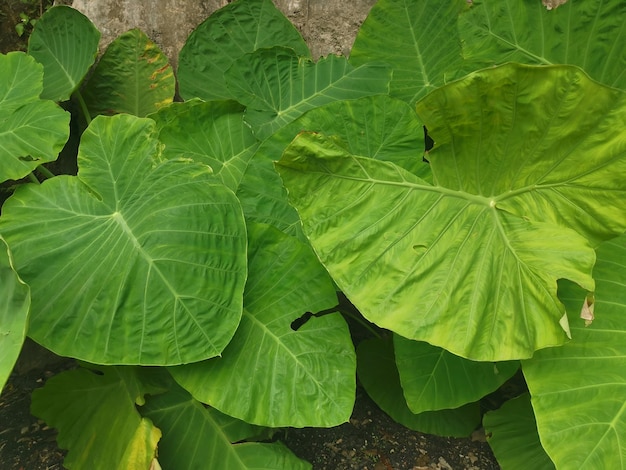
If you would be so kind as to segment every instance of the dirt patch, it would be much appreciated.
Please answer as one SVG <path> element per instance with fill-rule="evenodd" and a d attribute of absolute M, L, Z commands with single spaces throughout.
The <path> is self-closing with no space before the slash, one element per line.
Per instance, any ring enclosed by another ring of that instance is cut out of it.
<path fill-rule="evenodd" d="M 395 422 L 377 407 L 359 386 L 354 411 L 348 423 L 332 428 L 283 429 L 274 437 L 283 442 L 298 456 L 312 463 L 314 470 L 494 470 L 500 468 L 483 436 L 478 431 L 473 438 L 459 439 L 445 438 L 412 431 Z M 66 451 L 59 449 L 56 443 L 56 431 L 29 413 L 32 390 L 44 385 L 46 380 L 59 372 L 76 367 L 75 361 L 58 357 L 28 340 L 14 371 L 0 396 L 0 460 L 3 470 L 43 470 L 62 469 Z"/>

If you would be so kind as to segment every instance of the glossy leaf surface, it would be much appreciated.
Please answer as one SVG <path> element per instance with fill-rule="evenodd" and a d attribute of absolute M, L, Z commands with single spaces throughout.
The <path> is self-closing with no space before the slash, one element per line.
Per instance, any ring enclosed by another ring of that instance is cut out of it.
<path fill-rule="evenodd" d="M 108 115 L 127 113 L 143 117 L 172 102 L 175 93 L 176 83 L 172 68 L 169 64 L 167 58 L 154 42 L 138 29 L 133 29 L 121 35 L 110 44 L 98 63 L 85 88 L 82 92 L 92 118 L 100 114 Z"/>
<path fill-rule="evenodd" d="M 292 23 L 276 8 L 271 0 L 236 0 L 215 12 L 191 33 L 180 53 L 178 72 L 180 94 L 184 99 L 199 98 L 204 100 L 233 99 L 234 97 L 228 89 L 224 73 L 237 58 L 261 48 L 280 46 L 291 47 L 300 57 L 309 57 L 310 53 L 306 44 Z"/>
<path fill-rule="evenodd" d="M 378 406 L 396 421 L 410 429 L 426 433 L 456 437 L 468 437 L 480 421 L 480 409 L 477 403 L 468 404 L 458 408 L 435 411 L 431 411 L 415 414 L 410 410 L 404 398 L 398 371 L 396 367 L 392 342 L 380 339 L 364 340 L 357 346 L 358 375 L 360 381 L 370 397 L 375 401 Z"/>
<path fill-rule="evenodd" d="M 626 228 L 625 184 L 620 175 L 626 166 L 626 100 L 622 92 L 597 85 L 573 67 L 534 67 L 509 65 L 480 72 L 435 91 L 418 104 L 418 111 L 437 144 L 429 153 L 434 183 L 430 184 L 392 164 L 354 156 L 328 138 L 313 134 L 299 134 L 276 166 L 302 219 L 305 234 L 337 284 L 368 319 L 407 338 L 425 341 L 472 360 L 497 361 L 530 357 L 535 350 L 564 342 L 567 337 L 559 324 L 565 309 L 556 296 L 556 280 L 568 277 L 590 291 L 594 288 L 591 272 L 595 256 L 591 244 L 620 233 Z"/>
<path fill-rule="evenodd" d="M 626 29 L 624 23 L 626 16 L 626 3 L 621 0 L 590 0 L 583 2 L 570 1 L 550 11 L 539 2 L 511 0 L 484 0 L 475 3 L 468 11 L 459 17 L 459 31 L 463 41 L 463 53 L 465 60 L 475 68 L 480 68 L 508 62 L 518 62 L 532 64 L 570 64 L 580 66 L 594 79 L 604 84 L 626 90 Z"/>
<path fill-rule="evenodd" d="M 145 406 L 141 408 L 141 412 L 155 423 L 164 432 L 159 447 L 159 461 L 164 469 L 170 468 L 180 470 L 206 468 L 223 468 L 231 470 L 266 469 L 284 470 L 282 469 L 306 470 L 311 468 L 310 464 L 299 459 L 280 443 L 264 444 L 252 442 L 232 444 L 232 432 L 224 427 L 223 420 L 215 415 L 215 410 L 206 407 L 194 399 L 186 392 L 177 387 L 167 393 L 148 398 Z M 239 427 L 244 428 L 250 426 L 240 421 Z"/>
<path fill-rule="evenodd" d="M 572 340 L 561 347 L 540 351 L 531 359 L 521 364 L 531 395 L 541 441 L 546 451 L 558 468 L 626 468 L 626 367 L 624 367 L 626 352 L 626 237 L 622 236 L 614 240 L 603 243 L 597 250 L 598 259 L 594 272 L 597 283 L 595 298 L 595 320 L 587 328 L 580 314 L 584 298 L 579 289 L 572 285 L 565 285 L 559 294 L 566 304 L 571 324 Z"/>
<path fill-rule="evenodd" d="M 334 101 L 346 100 L 387 93 L 391 72 L 390 68 L 383 64 L 367 64 L 356 68 L 350 65 L 346 58 L 332 55 L 320 59 L 316 63 L 300 57 L 291 49 L 279 47 L 263 49 L 243 56 L 235 61 L 225 74 L 228 86 L 236 100 L 247 106 L 246 119 L 259 139 L 265 139 L 309 110 Z"/>
<path fill-rule="evenodd" d="M 189 158 L 197 162 L 209 165 L 224 184 L 233 191 L 237 190 L 250 161 L 258 145 L 257 141 L 243 119 L 244 107 L 233 101 L 217 101 L 203 102 L 199 100 L 193 100 L 183 103 L 175 103 L 150 117 L 156 121 L 159 132 L 159 140 L 165 145 L 162 155 L 166 158 Z"/>
<path fill-rule="evenodd" d="M 11 267 L 6 244 L 0 237 L 0 391 L 2 390 L 10 374 L 22 348 L 23 343 L 26 336 L 30 303 L 30 294 L 28 286 L 22 282 Z"/>
<path fill-rule="evenodd" d="M 452 354 L 444 349 L 422 342 L 409 340 L 394 334 L 394 347 L 396 362 L 406 402 L 413 413 L 435 410 L 454 408 L 473 402 L 494 391 L 514 374 L 520 366 L 516 361 L 493 363 L 471 361 Z"/>
<path fill-rule="evenodd" d="M 197 399 L 229 415 L 254 424 L 275 427 L 334 426 L 347 421 L 353 408 L 355 393 L 355 361 L 354 350 L 346 323 L 338 313 L 311 318 L 297 330 L 292 329 L 292 323 L 308 311 L 313 313 L 336 306 L 337 300 L 332 282 L 308 246 L 269 226 L 253 224 L 249 228 L 249 272 L 244 299 L 244 313 L 238 331 L 220 358 L 169 369 L 175 379 Z"/>
<path fill-rule="evenodd" d="M 98 363 L 170 365 L 202 360 L 219 354 L 232 337 L 241 317 L 243 291 L 246 275 L 246 231 L 239 203 L 233 193 L 212 177 L 208 167 L 185 160 L 160 161 L 153 120 L 126 115 L 110 117 L 99 116 L 83 134 L 79 155 L 78 177 L 63 176 L 50 179 L 40 186 L 31 185 L 20 187 L 4 205 L 0 229 L 13 253 L 17 272 L 32 287 L 33 311 L 29 333 L 35 340 L 57 353 Z"/>
<path fill-rule="evenodd" d="M 380 0 L 373 7 L 358 33 L 350 54 L 350 62 L 354 65 L 362 65 L 372 61 L 388 62 L 393 68 L 390 95 L 413 104 L 432 90 L 456 78 L 459 69 L 462 65 L 461 43 L 457 27 L 457 15 L 467 7 L 468 3 L 464 0 L 422 0 L 418 1 L 398 0 Z"/>
<path fill-rule="evenodd" d="M 69 136 L 69 125 L 70 115 L 53 102 L 39 99 L 42 89 L 43 69 L 32 57 L 20 52 L 12 52 L 6 55 L 0 55 L 0 182 L 10 179 L 18 180 L 29 174 L 40 164 L 55 160 Z"/>
<path fill-rule="evenodd" d="M 156 457 L 157 447 L 162 432 L 149 420 L 140 416 L 135 404 L 143 404 L 144 394 L 159 392 L 145 372 L 135 368 L 109 367 L 111 368 L 80 369 L 63 372 L 47 381 L 44 387 L 33 392 L 32 413 L 59 430 L 57 441 L 60 447 L 69 451 L 63 465 L 69 469 L 102 468 L 121 470 L 147 470 Z"/>
<path fill-rule="evenodd" d="M 547 455 L 541 444 L 539 437 L 529 394 L 527 393 L 506 402 L 497 410 L 486 413 L 483 419 L 483 424 L 488 437 L 488 441 L 500 465 L 504 468 L 515 470 L 535 469 L 540 470 L 555 470 L 554 464 Z"/>
<path fill-rule="evenodd" d="M 44 66 L 44 86 L 41 98 L 56 101 L 63 101 L 69 99 L 70 95 L 78 88 L 89 69 L 93 64 L 97 55 L 100 33 L 86 16 L 71 7 L 65 6 L 56 6 L 46 11 L 38 20 L 29 40 L 28 53 Z"/>

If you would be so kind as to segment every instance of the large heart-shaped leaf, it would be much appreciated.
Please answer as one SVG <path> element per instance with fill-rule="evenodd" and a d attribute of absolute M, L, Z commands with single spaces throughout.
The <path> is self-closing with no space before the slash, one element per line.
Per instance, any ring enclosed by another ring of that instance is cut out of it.
<path fill-rule="evenodd" d="M 570 64 L 580 66 L 593 78 L 605 84 L 626 90 L 626 27 L 626 3 L 622 0 L 602 0 L 570 1 L 550 11 L 538 1 L 498 0 L 483 0 L 474 4 L 471 9 L 459 17 L 459 31 L 462 39 L 464 59 L 475 68 L 510 62 L 519 62 L 533 64 Z"/>
<path fill-rule="evenodd" d="M 230 340 L 239 322 L 246 274 L 246 230 L 240 206 L 234 194 L 211 176 L 209 167 L 186 160 L 171 160 L 160 163 L 154 121 L 126 115 L 110 117 L 98 116 L 84 133 L 79 151 L 79 172 L 77 177 L 64 176 L 51 179 L 40 186 L 28 185 L 20 188 L 4 205 L 0 229 L 14 255 L 16 270 L 31 287 L 33 306 L 29 334 L 37 341 L 59 354 L 99 363 L 173 365 L 201 360 L 218 355 Z"/>
<path fill-rule="evenodd" d="M 259 139 L 265 139 L 309 110 L 334 101 L 352 99 L 387 93 L 391 74 L 390 68 L 383 64 L 367 64 L 356 68 L 350 65 L 346 58 L 333 55 L 320 59 L 317 63 L 300 57 L 294 50 L 282 47 L 275 47 L 270 49 L 261 49 L 235 60 L 224 76 L 227 81 L 227 86 L 236 100 L 247 106 L 246 120 L 254 130 Z"/>
<path fill-rule="evenodd" d="M 412 430 L 445 436 L 466 437 L 476 428 L 480 421 L 480 408 L 478 403 L 470 403 L 455 409 L 449 409 L 434 411 L 429 411 L 418 414 L 413 413 L 409 408 L 404 398 L 399 376 L 395 362 L 393 346 L 392 342 L 379 339 L 364 340 L 357 346 L 358 366 L 358 373 L 359 379 L 368 394 L 380 408 L 396 421 Z"/>
<path fill-rule="evenodd" d="M 626 235 L 615 240 L 603 243 L 597 250 L 597 263 L 593 273 L 598 283 L 595 298 L 595 320 L 587 328 L 580 315 L 583 302 L 579 288 L 568 284 L 558 293 L 566 304 L 571 324 L 572 340 L 563 346 L 540 351 L 531 359 L 521 364 L 531 395 L 541 442 L 557 468 L 601 468 L 626 469 L 626 369 L 625 365 L 626 347 Z"/>
<path fill-rule="evenodd" d="M 554 464 L 547 455 L 541 445 L 534 416 L 529 394 L 527 393 L 508 401 L 497 410 L 486 413 L 483 421 L 489 444 L 502 468 L 523 470 L 531 468 L 535 470 L 555 470 Z"/>
<path fill-rule="evenodd" d="M 196 97 L 206 100 L 235 98 L 228 89 L 223 74 L 238 57 L 261 48 L 269 48 L 275 46 L 291 47 L 300 57 L 310 57 L 309 49 L 300 34 L 286 17 L 276 8 L 271 0 L 235 0 L 215 12 L 191 33 L 179 55 L 178 79 L 181 96 L 187 100 Z"/>
<path fill-rule="evenodd" d="M 350 54 L 350 62 L 355 65 L 363 65 L 372 61 L 382 61 L 392 65 L 393 71 L 390 95 L 412 104 L 432 90 L 457 77 L 458 71 L 462 64 L 461 43 L 457 27 L 457 15 L 469 6 L 467 0 L 422 0 L 418 1 L 400 0 L 379 0 L 373 7 L 359 31 Z"/>
<path fill-rule="evenodd" d="M 205 468 L 210 469 L 222 468 L 232 470 L 264 469 L 284 470 L 282 469 L 306 470 L 311 468 L 310 464 L 299 459 L 280 443 L 265 444 L 250 442 L 233 444 L 232 433 L 225 427 L 223 418 L 217 415 L 215 410 L 206 407 L 194 399 L 186 392 L 177 387 L 167 393 L 148 398 L 146 405 L 141 408 L 141 413 L 150 418 L 164 433 L 159 445 L 159 461 L 163 468 L 180 470 Z M 236 425 L 242 429 L 250 426 L 238 420 Z M 230 428 L 235 424 L 235 420 L 230 420 Z M 236 441 L 245 439 L 252 436 L 246 436 Z"/>
<path fill-rule="evenodd" d="M 470 361 L 452 354 L 444 349 L 422 342 L 412 341 L 394 334 L 394 347 L 396 362 L 405 399 L 412 412 L 417 414 L 426 411 L 455 408 L 465 404 L 477 401 L 500 386 L 516 372 L 519 367 L 519 362 L 515 361 L 495 363 Z"/>
<path fill-rule="evenodd" d="M 59 430 L 57 441 L 60 447 L 69 450 L 63 465 L 69 469 L 103 468 L 121 470 L 146 470 L 155 462 L 157 445 L 162 432 L 148 419 L 141 417 L 135 405 L 143 403 L 145 394 L 162 392 L 146 369 L 111 367 L 107 368 L 81 369 L 64 372 L 50 379 L 44 387 L 33 392 L 31 412 Z"/>
<path fill-rule="evenodd" d="M 92 116 L 100 114 L 110 115 L 120 113 L 127 113 L 143 117 L 172 102 L 175 92 L 176 84 L 174 74 L 167 58 L 154 42 L 138 29 L 133 29 L 115 39 L 108 47 L 89 79 L 83 93 L 85 101 Z"/>
<path fill-rule="evenodd" d="M 430 184 L 392 164 L 354 156 L 321 135 L 302 134 L 288 147 L 277 167 L 303 222 L 303 230 L 338 285 L 368 319 L 407 338 L 426 341 L 472 360 L 493 361 L 530 357 L 536 349 L 562 343 L 567 337 L 559 324 L 565 310 L 556 295 L 556 279 L 569 278 L 590 291 L 594 288 L 591 272 L 595 256 L 590 243 L 621 233 L 626 227 L 625 181 L 626 151 L 623 144 L 626 131 L 626 99 L 624 93 L 593 83 L 578 68 L 509 65 L 480 72 L 435 91 L 417 106 L 436 144 L 429 154 L 435 185 Z"/>
<path fill-rule="evenodd" d="M 46 11 L 37 22 L 29 41 L 28 53 L 44 66 L 44 76 L 42 98 L 58 101 L 67 100 L 78 87 L 94 62 L 97 54 L 100 33 L 86 16 L 71 7 L 63 6 L 56 6 Z"/>
<path fill-rule="evenodd" d="M 190 158 L 197 162 L 208 164 L 225 185 L 233 191 L 237 191 L 250 160 L 258 147 L 258 142 L 243 119 L 244 106 L 232 101 L 215 101 L 203 102 L 199 100 L 191 100 L 184 103 L 175 103 L 150 116 L 156 121 L 159 132 L 159 140 L 165 145 L 162 155 L 166 158 Z"/>
<path fill-rule="evenodd" d="M 0 54 L 0 182 L 10 179 L 17 180 L 27 175 L 41 164 L 55 160 L 69 136 L 69 125 L 70 115 L 51 101 L 39 99 L 43 81 L 43 67 L 32 58 L 21 52 L 12 52 L 6 55 Z"/>
<path fill-rule="evenodd" d="M 308 246 L 269 226 L 253 224 L 249 228 L 249 275 L 244 298 L 244 313 L 237 333 L 220 358 L 170 369 L 174 378 L 197 399 L 229 415 L 251 423 L 273 427 L 334 426 L 347 421 L 353 408 L 355 393 L 355 355 L 347 325 L 338 313 L 311 319 L 296 331 L 291 324 L 308 311 L 314 313 L 335 306 L 337 299 L 332 282 Z"/>
<path fill-rule="evenodd" d="M 0 392 L 4 386 L 19 355 L 26 335 L 30 302 L 30 292 L 28 286 L 21 281 L 11 266 L 5 241 L 0 236 Z"/>

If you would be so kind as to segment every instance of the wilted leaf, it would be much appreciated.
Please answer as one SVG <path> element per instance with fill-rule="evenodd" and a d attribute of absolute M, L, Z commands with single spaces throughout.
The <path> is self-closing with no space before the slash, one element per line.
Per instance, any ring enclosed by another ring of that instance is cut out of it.
<path fill-rule="evenodd" d="M 89 79 L 83 93 L 84 98 L 92 117 L 99 114 L 110 115 L 121 113 L 127 113 L 143 117 L 172 102 L 175 93 L 176 83 L 172 68 L 169 64 L 167 58 L 154 42 L 138 29 L 133 29 L 115 39 L 108 47 Z"/>

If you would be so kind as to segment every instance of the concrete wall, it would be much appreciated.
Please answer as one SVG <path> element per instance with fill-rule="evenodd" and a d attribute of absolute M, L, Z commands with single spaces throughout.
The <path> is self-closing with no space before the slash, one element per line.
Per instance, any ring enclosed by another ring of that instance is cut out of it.
<path fill-rule="evenodd" d="M 132 28 L 140 28 L 161 47 L 174 66 L 177 62 L 177 56 L 190 32 L 214 11 L 230 2 L 226 0 L 74 0 L 71 5 L 90 18 L 102 33 L 102 49 L 118 35 Z M 348 55 L 358 29 L 376 0 L 274 0 L 275 4 L 299 30 L 309 45 L 315 58 L 332 53 Z"/>

